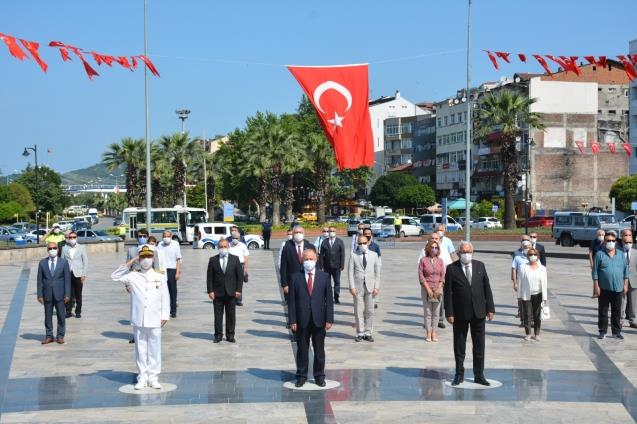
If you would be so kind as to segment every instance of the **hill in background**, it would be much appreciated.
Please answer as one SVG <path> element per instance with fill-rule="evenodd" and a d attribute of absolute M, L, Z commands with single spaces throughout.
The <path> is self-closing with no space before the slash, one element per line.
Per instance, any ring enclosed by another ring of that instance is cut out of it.
<path fill-rule="evenodd" d="M 116 182 L 121 185 L 125 182 L 125 178 L 120 176 L 124 173 L 124 167 L 119 168 L 110 172 L 103 164 L 97 164 L 95 165 L 81 169 L 72 171 L 62 174 L 62 184 L 66 185 L 87 184 L 115 184 Z M 115 176 L 119 176 L 116 179 Z"/>

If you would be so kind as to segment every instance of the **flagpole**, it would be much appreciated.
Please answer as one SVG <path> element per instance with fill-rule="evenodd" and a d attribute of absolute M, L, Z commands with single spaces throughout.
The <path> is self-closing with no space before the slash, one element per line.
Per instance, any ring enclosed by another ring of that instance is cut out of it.
<path fill-rule="evenodd" d="M 465 165 L 465 240 L 470 242 L 471 236 L 471 211 L 470 207 L 471 179 L 471 128 L 472 114 L 470 88 L 471 76 L 470 50 L 471 34 L 471 6 L 472 0 L 468 0 L 467 43 L 466 87 L 467 118 L 466 121 L 466 142 Z"/>
<path fill-rule="evenodd" d="M 146 154 L 146 227 L 150 235 L 151 232 L 151 214 L 152 200 L 151 165 L 151 153 L 149 113 L 148 84 L 148 67 L 144 67 L 144 90 L 145 112 L 145 132 Z M 148 0 L 144 0 L 144 56 L 148 57 L 147 47 L 148 43 L 147 36 L 147 16 Z"/>

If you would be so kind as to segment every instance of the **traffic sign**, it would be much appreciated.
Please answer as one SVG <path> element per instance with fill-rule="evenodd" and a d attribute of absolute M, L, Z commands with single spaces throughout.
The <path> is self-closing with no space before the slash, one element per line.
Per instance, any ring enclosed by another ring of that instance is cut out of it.
<path fill-rule="evenodd" d="M 636 211 L 637 209 L 637 201 L 633 201 L 632 203 L 631 201 L 631 210 Z"/>
<path fill-rule="evenodd" d="M 499 207 L 497 204 L 494 204 L 492 207 L 492 212 L 495 213 L 498 211 Z"/>

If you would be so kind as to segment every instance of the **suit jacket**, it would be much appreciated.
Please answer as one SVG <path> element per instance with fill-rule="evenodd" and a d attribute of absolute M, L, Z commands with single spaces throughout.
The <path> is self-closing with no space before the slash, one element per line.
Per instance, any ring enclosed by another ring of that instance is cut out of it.
<path fill-rule="evenodd" d="M 288 240 L 284 246 L 281 255 L 280 271 L 281 283 L 282 288 L 290 285 L 293 275 L 298 272 L 303 271 L 303 265 L 302 261 L 299 261 L 297 252 L 296 243 L 294 240 Z M 315 249 L 314 245 L 305 239 L 303 242 L 303 249 L 307 249 L 310 248 Z"/>
<path fill-rule="evenodd" d="M 331 269 L 335 270 L 338 269 L 343 270 L 345 265 L 345 249 L 343 241 L 339 238 L 335 238 L 333 245 L 330 248 L 330 238 L 323 240 L 320 251 L 319 260 L 320 268 L 324 270 L 327 269 Z"/>
<path fill-rule="evenodd" d="M 84 276 L 86 276 L 88 268 L 88 258 L 85 246 L 80 244 L 76 244 L 75 248 L 75 252 L 72 258 L 70 254 L 71 248 L 69 245 L 65 245 L 62 250 L 62 257 L 69 262 L 69 266 L 72 271 L 72 274 L 77 278 Z"/>
<path fill-rule="evenodd" d="M 170 316 L 170 296 L 167 283 L 167 277 L 164 272 L 151 269 L 145 272 L 130 271 L 126 264 L 124 264 L 111 274 L 111 278 L 115 281 L 121 281 L 129 288 L 131 295 L 131 325 L 138 327 L 151 328 L 161 328 L 161 320 L 169 320 Z"/>
<path fill-rule="evenodd" d="M 444 293 L 444 308 L 446 317 L 453 316 L 455 320 L 467 321 L 475 318 L 482 319 L 486 317 L 487 313 L 495 313 L 493 297 L 489 282 L 489 279 L 484 265 L 481 261 L 472 260 L 472 280 L 470 285 L 465 275 L 464 267 L 459 260 L 458 260 L 447 266 L 445 278 Z"/>
<path fill-rule="evenodd" d="M 70 298 L 71 294 L 71 275 L 68 263 L 64 258 L 57 258 L 56 267 L 52 275 L 49 266 L 49 259 L 48 257 L 39 261 L 37 279 L 37 297 L 42 298 L 46 301 L 50 301 L 54 300 L 61 301 L 66 297 Z"/>
<path fill-rule="evenodd" d="M 315 327 L 324 327 L 326 322 L 333 323 L 334 319 L 333 296 L 329 274 L 323 272 L 315 268 L 314 273 L 312 296 L 310 296 L 305 277 L 305 271 L 297 272 L 293 275 L 289 286 L 288 301 L 288 312 L 290 324 L 296 324 L 301 328 L 305 328 L 309 326 L 311 317 Z"/>
<path fill-rule="evenodd" d="M 351 254 L 350 256 L 348 268 L 349 284 L 350 289 L 355 288 L 359 291 L 361 291 L 364 285 L 369 292 L 380 288 L 380 266 L 379 259 L 376 253 L 372 251 L 367 251 L 367 264 L 365 268 L 363 266 L 363 254 L 358 252 L 358 248 L 356 252 Z"/>
<path fill-rule="evenodd" d="M 207 293 L 215 292 L 215 296 L 224 296 L 226 295 L 234 297 L 236 292 L 242 292 L 242 288 L 244 277 L 243 267 L 238 257 L 228 253 L 225 274 L 221 268 L 220 255 L 210 257 L 207 272 Z"/>
<path fill-rule="evenodd" d="M 538 251 L 539 255 L 540 263 L 544 266 L 546 266 L 546 253 L 544 245 L 540 244 L 541 243 L 536 243 L 535 245 L 535 249 Z"/>

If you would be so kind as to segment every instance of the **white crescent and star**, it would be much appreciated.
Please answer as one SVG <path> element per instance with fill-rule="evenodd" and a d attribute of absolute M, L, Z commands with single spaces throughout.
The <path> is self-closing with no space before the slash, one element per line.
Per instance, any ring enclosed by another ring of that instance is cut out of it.
<path fill-rule="evenodd" d="M 352 102 L 352 96 L 349 90 L 342 85 L 334 81 L 329 80 L 322 83 L 314 89 L 313 97 L 314 103 L 319 110 L 324 114 L 326 113 L 322 108 L 320 102 L 321 96 L 328 90 L 332 89 L 338 92 L 346 99 L 347 103 L 346 112 L 351 108 Z M 333 119 L 328 119 L 328 122 L 332 124 L 334 128 L 339 127 L 343 127 L 343 123 L 344 117 L 338 115 L 338 114 L 335 110 Z"/>

